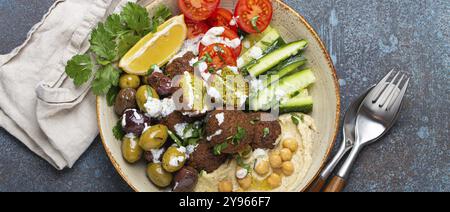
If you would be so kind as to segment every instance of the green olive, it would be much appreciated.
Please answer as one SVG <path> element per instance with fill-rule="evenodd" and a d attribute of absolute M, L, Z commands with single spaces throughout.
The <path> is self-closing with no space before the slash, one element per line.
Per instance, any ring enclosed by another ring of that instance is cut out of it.
<path fill-rule="evenodd" d="M 146 103 L 148 98 L 152 98 L 159 99 L 159 97 L 155 89 L 148 85 L 144 85 L 138 88 L 136 95 L 136 99 L 138 106 L 141 111 L 147 112 L 145 106 L 144 106 Z"/>
<path fill-rule="evenodd" d="M 128 74 L 124 74 L 120 77 L 119 84 L 120 88 L 125 89 L 127 88 L 131 88 L 135 89 L 139 88 L 141 82 L 139 76 Z"/>
<path fill-rule="evenodd" d="M 122 153 L 123 157 L 126 161 L 130 163 L 134 163 L 138 162 L 141 158 L 143 154 L 144 151 L 143 150 L 139 145 L 137 139 L 135 138 L 124 137 L 124 139 L 122 143 Z"/>
<path fill-rule="evenodd" d="M 153 149 L 160 149 L 166 142 L 168 138 L 168 128 L 164 125 L 159 124 L 153 126 L 149 128 L 141 135 L 139 143 L 140 147 L 146 151 L 149 151 Z"/>
<path fill-rule="evenodd" d="M 174 146 L 171 147 L 165 152 L 162 159 L 162 165 L 165 170 L 172 173 L 177 171 L 181 169 L 184 165 L 186 161 L 186 157 L 185 152 L 180 151 L 180 149 Z"/>
<path fill-rule="evenodd" d="M 168 186 L 172 183 L 173 177 L 173 175 L 163 169 L 160 163 L 150 163 L 147 167 L 147 175 L 151 182 L 155 184 L 157 186 L 163 188 Z"/>

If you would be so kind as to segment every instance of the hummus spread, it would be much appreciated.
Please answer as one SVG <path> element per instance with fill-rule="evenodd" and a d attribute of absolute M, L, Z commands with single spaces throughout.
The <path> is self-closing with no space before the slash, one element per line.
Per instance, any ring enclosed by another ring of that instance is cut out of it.
<path fill-rule="evenodd" d="M 274 172 L 279 173 L 281 172 L 271 169 L 269 173 L 264 176 L 259 176 L 252 168 L 251 173 L 253 180 L 251 188 L 247 191 L 272 191 L 276 192 L 287 191 L 300 191 L 304 182 L 306 174 L 312 163 L 312 144 L 317 134 L 314 120 L 310 116 L 302 114 L 298 114 L 298 116 L 302 117 L 297 127 L 292 120 L 292 114 L 285 114 L 279 117 L 279 120 L 282 130 L 280 137 L 276 141 L 276 147 L 272 150 L 263 150 L 259 149 L 255 150 L 249 158 L 245 159 L 245 162 L 253 167 L 256 161 L 260 159 L 267 160 L 269 155 L 272 151 L 278 151 L 283 148 L 281 143 L 285 139 L 294 139 L 298 141 L 298 150 L 294 153 L 291 161 L 294 165 L 295 171 L 293 175 L 289 176 L 282 176 L 282 182 L 280 187 L 273 189 L 269 187 L 264 180 Z M 201 173 L 198 183 L 195 189 L 196 192 L 217 192 L 219 182 L 226 180 L 233 182 L 233 190 L 236 191 L 240 188 L 236 176 L 236 170 L 239 168 L 237 164 L 236 160 L 232 159 L 210 174 L 205 173 Z"/>

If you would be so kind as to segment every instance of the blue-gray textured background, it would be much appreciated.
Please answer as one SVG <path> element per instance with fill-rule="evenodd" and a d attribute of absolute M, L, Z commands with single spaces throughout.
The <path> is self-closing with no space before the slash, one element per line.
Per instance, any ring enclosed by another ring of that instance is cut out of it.
<path fill-rule="evenodd" d="M 413 78 L 405 109 L 401 115 L 398 124 L 386 138 L 365 150 L 357 162 L 346 190 L 351 191 L 450 191 L 449 109 L 450 101 L 450 84 L 450 1 L 442 0 L 284 0 L 290 5 L 306 17 L 324 41 L 336 65 L 341 87 L 342 107 L 343 111 L 355 97 L 369 85 L 374 83 L 392 68 L 408 72 Z M 59 172 L 32 153 L 17 140 L 0 128 L 0 191 L 131 191 L 116 173 L 109 161 L 98 137 L 73 169 Z M 29 29 L 37 23 L 53 2 L 52 0 L 0 0 L 0 54 L 7 53 L 23 42 Z"/>

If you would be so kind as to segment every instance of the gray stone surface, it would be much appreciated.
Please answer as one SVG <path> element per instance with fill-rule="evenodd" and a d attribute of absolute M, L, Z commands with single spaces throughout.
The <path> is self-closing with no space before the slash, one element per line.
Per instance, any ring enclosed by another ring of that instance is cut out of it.
<path fill-rule="evenodd" d="M 413 78 L 407 102 L 396 127 L 380 142 L 371 146 L 364 151 L 356 164 L 346 191 L 450 191 L 449 111 L 450 94 L 450 0 L 382 0 L 378 1 L 362 0 L 286 0 L 286 2 L 307 18 L 325 42 L 333 58 L 340 78 L 342 102 L 343 110 L 347 107 L 353 99 L 369 85 L 374 83 L 388 71 L 393 68 L 410 73 Z M 27 148 L 1 128 L 0 131 L 0 191 L 131 191 L 116 173 L 109 161 L 98 137 L 73 169 L 60 172 L 56 171 L 44 161 L 29 152 Z M 6 53 L 22 43 L 28 31 L 47 10 L 53 1 L 49 0 L 0 0 L 0 54 Z"/>

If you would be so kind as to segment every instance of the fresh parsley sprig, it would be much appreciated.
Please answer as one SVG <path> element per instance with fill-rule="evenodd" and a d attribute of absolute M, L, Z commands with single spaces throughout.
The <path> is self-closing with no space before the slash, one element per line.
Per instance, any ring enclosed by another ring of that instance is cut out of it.
<path fill-rule="evenodd" d="M 89 81 L 95 71 L 92 87 L 94 94 L 98 96 L 108 94 L 109 103 L 113 101 L 112 100 L 118 91 L 116 88 L 118 84 L 120 75 L 123 72 L 117 66 L 117 62 L 143 37 L 150 32 L 156 31 L 158 26 L 168 19 L 172 14 L 168 7 L 161 5 L 156 11 L 154 17 L 150 19 L 147 9 L 135 3 L 127 3 L 120 14 L 114 14 L 109 16 L 104 23 L 99 23 L 96 28 L 92 31 L 90 41 L 91 46 L 89 50 L 86 54 L 76 55 L 68 62 L 65 71 L 70 78 L 73 79 L 75 85 L 80 86 Z"/>

